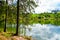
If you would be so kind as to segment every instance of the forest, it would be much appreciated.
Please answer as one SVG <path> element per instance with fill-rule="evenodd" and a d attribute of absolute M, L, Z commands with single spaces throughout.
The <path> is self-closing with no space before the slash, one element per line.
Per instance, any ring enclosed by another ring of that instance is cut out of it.
<path fill-rule="evenodd" d="M 38 6 L 34 1 L 30 0 L 29 1 L 27 0 L 19 0 L 21 1 L 17 0 L 15 4 L 13 1 L 13 0 L 5 0 L 7 1 L 4 0 L 2 1 L 0 1 L 0 34 L 3 38 L 6 37 L 10 38 L 12 36 L 17 36 L 15 37 L 21 36 L 22 33 L 23 35 L 22 36 L 23 38 L 22 37 L 23 40 L 28 39 L 26 40 L 31 40 L 31 36 L 27 36 L 26 34 L 26 30 L 27 28 L 30 32 L 31 28 L 28 28 L 28 25 L 37 24 L 38 23 L 43 25 L 44 24 L 49 24 L 56 25 L 60 25 L 60 11 L 55 12 L 57 11 L 53 12 L 51 10 L 50 14 L 49 12 L 40 13 L 36 14 L 38 13 L 34 13 L 34 8 Z M 11 39 L 12 40 L 16 40 L 12 37 Z M 5 40 L 3 39 L 0 37 L 1 40 Z M 26 39 L 23 39 L 24 37 Z M 8 2 L 10 1 L 11 3 Z M 22 26 L 21 27 L 21 25 L 22 25 Z M 26 26 L 27 26 L 27 27 L 26 28 Z"/>

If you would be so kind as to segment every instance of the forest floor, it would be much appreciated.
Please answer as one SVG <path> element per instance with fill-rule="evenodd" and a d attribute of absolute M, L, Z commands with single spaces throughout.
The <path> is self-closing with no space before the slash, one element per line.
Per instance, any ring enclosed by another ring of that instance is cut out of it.
<path fill-rule="evenodd" d="M 32 40 L 32 38 L 31 37 L 23 36 L 11 36 L 11 33 L 4 32 L 0 32 L 0 40 Z"/>

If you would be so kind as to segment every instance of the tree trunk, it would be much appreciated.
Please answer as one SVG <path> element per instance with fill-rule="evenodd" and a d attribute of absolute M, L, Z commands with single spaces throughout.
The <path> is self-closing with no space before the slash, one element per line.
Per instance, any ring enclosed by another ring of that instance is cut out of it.
<path fill-rule="evenodd" d="M 18 35 L 18 31 L 19 25 L 19 0 L 17 0 L 17 22 L 16 31 L 16 35 Z"/>
<path fill-rule="evenodd" d="M 6 7 L 6 12 L 5 23 L 4 32 L 6 32 L 6 28 L 7 20 L 7 15 L 8 11 Z M 6 0 L 6 4 L 8 4 L 8 1 Z"/>

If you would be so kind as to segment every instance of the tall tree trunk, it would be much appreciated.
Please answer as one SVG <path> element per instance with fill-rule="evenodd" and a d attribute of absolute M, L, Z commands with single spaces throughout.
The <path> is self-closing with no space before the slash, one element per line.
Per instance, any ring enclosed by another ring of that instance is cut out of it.
<path fill-rule="evenodd" d="M 7 20 L 7 11 L 8 11 L 6 7 L 6 12 L 5 23 L 4 32 L 6 32 L 6 28 Z M 8 4 L 8 1 L 6 0 L 6 4 Z"/>
<path fill-rule="evenodd" d="M 17 22 L 16 31 L 16 35 L 18 35 L 18 31 L 19 25 L 19 0 L 17 0 Z"/>

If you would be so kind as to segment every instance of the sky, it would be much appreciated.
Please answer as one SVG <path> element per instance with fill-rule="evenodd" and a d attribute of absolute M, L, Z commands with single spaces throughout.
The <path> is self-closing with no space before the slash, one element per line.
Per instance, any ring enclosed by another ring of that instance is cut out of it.
<path fill-rule="evenodd" d="M 36 0 L 38 3 L 38 7 L 35 8 L 35 13 L 40 13 L 47 12 L 51 12 L 51 10 L 60 10 L 60 0 Z M 16 2 L 16 0 L 13 1 Z M 9 1 L 9 3 L 10 3 L 10 2 Z"/>
<path fill-rule="evenodd" d="M 35 13 L 40 13 L 43 12 L 41 13 L 46 12 L 51 12 L 51 10 L 60 10 L 60 0 L 38 0 L 38 7 L 35 8 Z"/>

